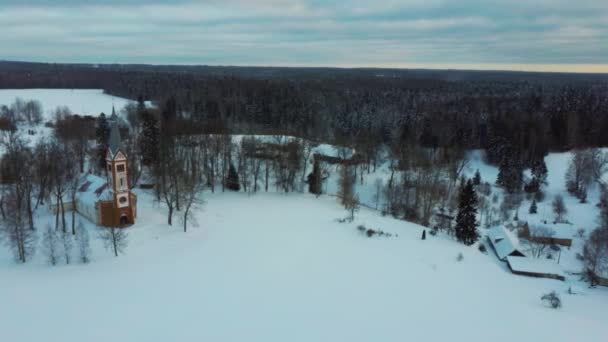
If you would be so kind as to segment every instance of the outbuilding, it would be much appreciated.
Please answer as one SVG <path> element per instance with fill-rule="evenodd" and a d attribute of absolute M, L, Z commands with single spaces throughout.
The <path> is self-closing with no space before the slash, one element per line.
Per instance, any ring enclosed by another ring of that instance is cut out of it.
<path fill-rule="evenodd" d="M 495 252 L 497 256 L 501 261 L 505 261 L 508 256 L 525 257 L 525 254 L 518 248 L 517 239 L 510 234 L 505 228 L 500 226 L 492 228 L 487 231 L 487 238 L 490 244 Z"/>
<path fill-rule="evenodd" d="M 549 260 L 530 258 L 518 256 L 507 256 L 506 259 L 508 266 L 512 273 L 532 277 L 556 279 L 564 281 L 565 277 L 563 273 L 556 263 Z"/>

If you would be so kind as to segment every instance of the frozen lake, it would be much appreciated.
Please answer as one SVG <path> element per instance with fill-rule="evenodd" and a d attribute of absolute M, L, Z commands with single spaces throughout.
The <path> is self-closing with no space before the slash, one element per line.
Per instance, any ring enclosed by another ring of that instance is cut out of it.
<path fill-rule="evenodd" d="M 59 106 L 67 106 L 75 113 L 83 115 L 91 115 L 96 116 L 103 112 L 110 115 L 113 104 L 117 110 L 122 109 L 125 105 L 133 101 L 127 99 L 106 94 L 100 89 L 0 89 L 0 105 L 10 106 L 18 97 L 24 100 L 37 100 L 41 102 L 45 120 L 51 119 L 53 111 Z"/>

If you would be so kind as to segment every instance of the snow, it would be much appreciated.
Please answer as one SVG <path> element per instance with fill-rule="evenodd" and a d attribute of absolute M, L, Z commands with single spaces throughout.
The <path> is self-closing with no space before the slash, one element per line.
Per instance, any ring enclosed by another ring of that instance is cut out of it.
<path fill-rule="evenodd" d="M 506 258 L 508 263 L 513 271 L 541 274 L 549 274 L 561 276 L 565 276 L 561 269 L 558 266 L 555 261 L 548 260 L 544 259 L 540 259 L 524 257 L 514 256 L 507 256 Z"/>
<path fill-rule="evenodd" d="M 486 233 L 497 255 L 500 260 L 505 260 L 506 257 L 519 250 L 516 238 L 511 235 L 505 228 L 499 226 L 489 229 Z"/>
<path fill-rule="evenodd" d="M 200 226 L 185 233 L 178 227 L 169 228 L 164 222 L 166 209 L 156 205 L 151 194 L 139 192 L 139 221 L 128 230 L 129 246 L 125 254 L 115 258 L 94 240 L 92 263 L 52 267 L 45 265 L 40 254 L 29 264 L 15 266 L 5 249 L 0 249 L 0 320 L 0 341 L 165 341 L 169 340 L 252 341 L 393 341 L 414 340 L 435 341 L 456 340 L 479 341 L 545 340 L 558 341 L 604 341 L 607 331 L 604 318 L 608 301 L 608 289 L 594 289 L 582 296 L 563 296 L 563 309 L 555 311 L 543 307 L 539 296 L 553 290 L 566 294 L 568 286 L 554 280 L 518 277 L 496 265 L 495 257 L 440 236 L 419 240 L 423 227 L 378 215 L 375 211 L 362 209 L 352 224 L 340 224 L 334 220 L 346 214 L 334 198 L 327 196 L 316 197 L 305 194 L 258 194 L 230 193 L 204 194 L 207 204 L 196 213 Z M 359 224 L 397 234 L 394 238 L 368 238 L 355 228 Z M 52 220 L 51 216 L 40 214 L 39 221 Z M 463 253 L 464 261 L 456 262 L 456 255 Z"/>
<path fill-rule="evenodd" d="M 529 224 L 532 236 L 536 234 L 534 233 L 539 231 L 531 228 L 540 228 L 542 227 L 553 233 L 551 236 L 545 236 L 550 237 L 558 239 L 573 239 L 576 233 L 576 229 L 572 225 L 560 223 L 549 223 L 545 224 L 542 222 L 537 222 L 531 221 Z"/>
<path fill-rule="evenodd" d="M 153 194 L 138 190 L 138 222 L 127 230 L 129 243 L 126 253 L 117 258 L 103 248 L 92 223 L 84 220 L 92 240 L 92 262 L 87 265 L 75 264 L 52 267 L 46 265 L 40 247 L 33 261 L 21 266 L 14 263 L 8 247 L 0 246 L 0 341 L 152 341 L 187 340 L 234 341 L 443 341 L 447 340 L 492 341 L 580 341 L 605 341 L 608 333 L 604 318 L 608 304 L 608 288 L 587 289 L 582 295 L 568 296 L 568 289 L 587 287 L 574 272 L 581 272 L 581 262 L 575 257 L 582 249 L 583 239 L 576 237 L 571 248 L 561 250 L 560 265 L 544 259 L 527 260 L 526 268 L 548 263 L 567 278 L 565 284 L 554 280 L 514 276 L 493 253 L 481 254 L 475 245 L 468 248 L 441 234 L 421 240 L 422 226 L 380 215 L 375 208 L 375 180 L 386 183 L 392 174 L 386 162 L 357 182 L 355 191 L 364 205 L 353 223 L 336 222 L 347 215 L 334 197 L 338 181 L 337 166 L 330 166 L 332 174 L 323 186 L 328 195 L 317 197 L 306 194 L 255 193 L 204 193 L 205 205 L 194 210 L 198 225 L 183 233 L 177 211 L 172 228 L 166 224 L 166 208 L 154 200 Z M 564 192 L 564 175 L 571 153 L 553 153 L 546 157 L 549 174 L 545 201 L 538 203 L 539 214 L 528 214 L 529 199 L 524 200 L 518 213 L 520 219 L 534 223 L 552 219 L 551 200 L 555 194 L 563 193 L 571 226 L 589 232 L 596 226 L 598 189 L 590 189 L 588 203 L 582 204 Z M 87 114 L 77 107 L 89 108 L 94 115 L 111 110 L 112 98 L 95 89 L 74 98 L 73 106 L 65 101 L 73 90 L 60 90 L 56 95 L 75 112 Z M 482 150 L 468 152 L 469 163 L 464 172 L 470 177 L 479 169 L 483 180 L 494 184 L 498 169 L 484 163 Z M 543 306 L 539 296 L 554 290 L 562 295 L 563 309 L 554 311 Z M 392 238 L 378 237 L 368 238 L 355 229 L 360 224 L 394 234 Z M 35 213 L 39 229 L 55 219 L 44 206 Z M 337 157 L 339 148 L 320 143 L 313 151 Z M 0 101 L 16 96 L 29 100 L 28 90 L 12 90 L 10 96 L 0 89 Z M 43 90 L 47 100 L 40 98 L 45 110 L 54 109 L 52 90 Z M 492 186 L 492 195 L 503 196 L 501 189 Z M 276 141 L 275 136 L 256 136 L 266 141 Z M 493 230 L 480 229 L 481 233 L 491 235 Z M 465 260 L 455 261 L 460 252 Z M 234 136 L 235 144 L 244 136 Z M 97 100 L 88 101 L 87 93 Z"/>
<path fill-rule="evenodd" d="M 0 89 L 0 105 L 10 106 L 14 102 L 16 98 L 20 98 L 25 101 L 30 100 L 37 100 L 41 102 L 43 109 L 43 116 L 45 120 L 49 120 L 53 119 L 53 113 L 56 108 L 60 106 L 66 106 L 70 108 L 72 112 L 83 115 L 88 115 L 97 116 L 103 112 L 110 115 L 113 104 L 118 111 L 126 105 L 134 101 L 106 94 L 100 89 Z"/>

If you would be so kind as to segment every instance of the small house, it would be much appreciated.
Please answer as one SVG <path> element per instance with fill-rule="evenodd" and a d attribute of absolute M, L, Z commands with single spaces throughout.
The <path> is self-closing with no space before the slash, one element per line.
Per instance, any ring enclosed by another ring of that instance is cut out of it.
<path fill-rule="evenodd" d="M 501 261 L 505 261 L 508 256 L 514 256 L 523 257 L 526 255 L 522 252 L 521 252 L 518 246 L 516 237 L 514 237 L 503 227 L 495 227 L 487 230 L 487 238 L 490 244 L 495 252 L 497 256 Z"/>

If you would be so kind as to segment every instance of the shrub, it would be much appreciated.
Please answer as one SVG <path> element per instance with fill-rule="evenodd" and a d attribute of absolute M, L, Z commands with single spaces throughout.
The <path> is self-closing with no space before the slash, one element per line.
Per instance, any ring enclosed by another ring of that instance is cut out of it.
<path fill-rule="evenodd" d="M 548 304 L 551 308 L 556 309 L 561 308 L 562 305 L 561 300 L 558 294 L 554 291 L 551 292 L 546 294 L 541 297 L 541 299 L 544 303 Z"/>
<path fill-rule="evenodd" d="M 372 229 L 367 229 L 366 234 L 369 237 L 371 237 L 376 234 L 376 231 Z"/>
<path fill-rule="evenodd" d="M 434 228 L 430 230 L 429 234 L 433 236 L 436 236 L 437 234 L 437 228 Z"/>
<path fill-rule="evenodd" d="M 464 257 L 462 253 L 459 253 L 456 259 L 459 263 L 460 262 L 464 259 Z"/>
<path fill-rule="evenodd" d="M 478 248 L 480 252 L 481 252 L 485 254 L 487 251 L 487 250 L 484 244 L 480 244 Z"/>
<path fill-rule="evenodd" d="M 362 232 L 362 233 L 366 231 L 366 227 L 363 225 L 359 225 L 358 227 L 357 225 L 357 229 L 361 232 Z"/>

